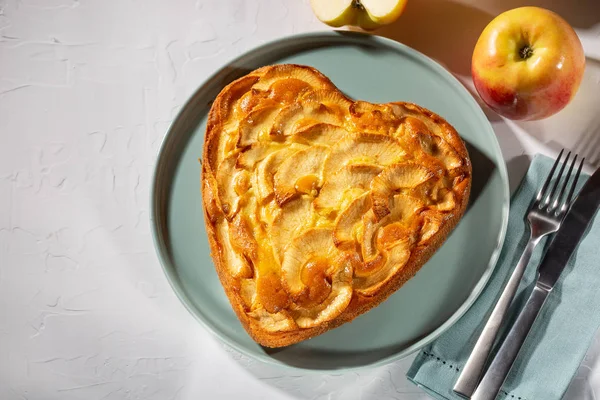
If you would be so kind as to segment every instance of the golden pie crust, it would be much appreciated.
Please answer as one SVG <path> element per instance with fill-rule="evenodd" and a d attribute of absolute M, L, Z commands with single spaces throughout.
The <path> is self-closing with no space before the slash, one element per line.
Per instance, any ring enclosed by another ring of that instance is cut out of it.
<path fill-rule="evenodd" d="M 209 113 L 203 152 L 201 181 L 206 228 L 216 270 L 234 311 L 251 337 L 260 344 L 269 347 L 286 346 L 315 336 L 351 320 L 382 302 L 415 274 L 442 244 L 464 213 L 469 197 L 472 170 L 467 151 L 455 129 L 441 117 L 418 105 L 401 102 L 374 104 L 348 99 L 328 78 L 312 67 L 282 63 L 257 69 L 227 85 L 216 98 Z"/>

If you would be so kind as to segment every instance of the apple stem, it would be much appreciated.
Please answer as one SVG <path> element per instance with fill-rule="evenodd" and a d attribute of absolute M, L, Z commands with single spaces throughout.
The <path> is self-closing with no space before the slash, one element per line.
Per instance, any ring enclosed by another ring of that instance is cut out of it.
<path fill-rule="evenodd" d="M 519 51 L 519 56 L 524 60 L 530 58 L 533 54 L 533 49 L 528 45 L 524 45 L 526 46 L 521 47 Z"/>
<path fill-rule="evenodd" d="M 352 7 L 360 10 L 364 10 L 364 6 L 361 4 L 360 0 L 353 0 L 351 5 Z"/>

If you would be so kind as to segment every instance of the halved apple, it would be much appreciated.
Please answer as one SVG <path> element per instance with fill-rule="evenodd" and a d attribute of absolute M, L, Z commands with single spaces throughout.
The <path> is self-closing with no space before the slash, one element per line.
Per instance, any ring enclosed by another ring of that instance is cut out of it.
<path fill-rule="evenodd" d="M 311 6 L 317 18 L 326 24 L 335 27 L 340 27 L 346 25 L 358 26 L 366 30 L 372 30 L 384 25 L 389 24 L 397 20 L 404 10 L 407 0 L 311 0 Z"/>

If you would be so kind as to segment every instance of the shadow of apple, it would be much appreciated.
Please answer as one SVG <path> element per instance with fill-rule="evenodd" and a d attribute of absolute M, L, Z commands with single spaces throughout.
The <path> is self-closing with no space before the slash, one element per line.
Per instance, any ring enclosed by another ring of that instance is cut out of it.
<path fill-rule="evenodd" d="M 493 19 L 493 15 L 469 5 L 442 0 L 419 0 L 417 1 L 409 1 L 403 14 L 397 22 L 381 28 L 374 33 L 403 43 L 418 50 L 441 63 L 453 73 L 470 77 L 470 70 L 472 51 L 481 32 L 489 22 Z"/>

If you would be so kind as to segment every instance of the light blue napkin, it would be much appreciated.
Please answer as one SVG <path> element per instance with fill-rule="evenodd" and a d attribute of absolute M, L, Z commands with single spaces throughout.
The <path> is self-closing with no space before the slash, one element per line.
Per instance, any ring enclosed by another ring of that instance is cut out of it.
<path fill-rule="evenodd" d="M 580 365 L 600 323 L 600 218 L 596 217 L 594 222 L 556 284 L 531 331 L 503 387 L 504 398 L 511 400 L 548 400 L 561 399 Z M 530 203 L 551 168 L 553 160 L 539 154 L 534 159 L 519 188 L 512 198 L 510 214 L 505 242 L 495 270 L 482 294 L 461 319 L 433 343 L 420 351 L 406 376 L 436 399 L 462 399 L 451 391 L 490 313 L 521 253 L 529 233 L 524 219 Z M 511 326 L 529 296 L 543 250 L 544 241 L 535 251 L 511 308 L 509 322 Z M 580 187 L 588 177 L 582 176 L 579 183 Z M 507 333 L 506 323 L 502 337 Z"/>

